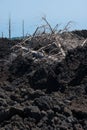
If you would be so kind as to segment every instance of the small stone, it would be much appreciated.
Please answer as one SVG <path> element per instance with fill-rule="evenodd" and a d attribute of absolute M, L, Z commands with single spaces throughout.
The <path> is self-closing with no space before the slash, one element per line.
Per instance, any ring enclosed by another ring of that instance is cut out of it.
<path fill-rule="evenodd" d="M 42 117 L 47 116 L 47 112 L 43 110 L 42 109 L 41 114 Z"/>
<path fill-rule="evenodd" d="M 47 111 L 48 117 L 49 118 L 53 118 L 54 114 L 54 111 L 50 109 L 50 110 Z"/>
<path fill-rule="evenodd" d="M 26 107 L 24 110 L 25 115 L 28 116 L 33 117 L 31 118 L 39 119 L 41 115 L 39 114 L 41 114 L 39 108 L 36 106 L 28 106 L 30 107 Z"/>
<path fill-rule="evenodd" d="M 71 116 L 67 118 L 67 121 L 70 123 L 77 123 L 76 119 L 72 116 Z"/>
<path fill-rule="evenodd" d="M 48 110 L 53 107 L 53 101 L 51 97 L 49 96 L 41 96 L 40 98 L 36 98 L 34 102 L 34 104 L 40 108 L 40 110 L 46 110 L 44 111 Z"/>
<path fill-rule="evenodd" d="M 53 108 L 53 111 L 56 112 L 61 112 L 61 109 L 59 105 L 55 105 Z"/>
<path fill-rule="evenodd" d="M 68 116 L 67 117 L 72 115 L 72 114 L 71 110 L 66 107 L 64 107 L 64 115 Z"/>
<path fill-rule="evenodd" d="M 75 124 L 74 126 L 74 130 L 84 130 L 80 124 Z"/>
<path fill-rule="evenodd" d="M 58 117 L 54 117 L 53 119 L 53 123 L 55 124 L 59 124 L 58 123 L 59 120 Z"/>

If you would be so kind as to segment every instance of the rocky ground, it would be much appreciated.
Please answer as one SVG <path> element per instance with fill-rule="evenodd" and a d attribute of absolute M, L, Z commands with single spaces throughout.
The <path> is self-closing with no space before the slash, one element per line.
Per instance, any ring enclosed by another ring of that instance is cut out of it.
<path fill-rule="evenodd" d="M 14 60 L 10 60 L 11 47 L 15 45 L 19 42 L 17 41 L 13 41 L 6 39 L 0 39 L 0 130 L 87 130 L 87 45 L 81 46 L 80 45 L 86 38 L 87 30 L 84 38 L 84 33 L 74 32 L 75 38 L 70 37 L 67 48 L 65 43 L 67 42 L 68 36 L 66 35 L 62 35 L 63 38 L 66 37 L 64 41 L 64 46 L 67 51 L 65 57 L 60 60 L 56 60 L 52 61 L 49 59 L 35 59 L 30 56 L 26 56 L 18 55 Z M 35 42 L 34 38 L 31 45 L 35 45 L 31 47 L 36 50 L 42 45 L 36 46 Z M 69 43 L 73 43 L 73 45 L 69 46 Z M 70 47 L 73 47 L 72 50 Z M 50 42 L 54 41 L 51 40 Z"/>

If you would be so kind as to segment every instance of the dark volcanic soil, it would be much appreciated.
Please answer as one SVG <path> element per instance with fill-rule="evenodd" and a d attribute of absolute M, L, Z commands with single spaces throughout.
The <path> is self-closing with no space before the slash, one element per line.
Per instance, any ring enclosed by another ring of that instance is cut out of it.
<path fill-rule="evenodd" d="M 38 61 L 40 62 L 36 62 L 30 57 L 28 57 L 18 56 L 13 62 L 9 62 L 9 56 L 11 52 L 11 47 L 18 42 L 14 41 L 10 41 L 6 39 L 0 39 L 0 130 L 87 130 L 87 47 L 86 45 L 82 47 L 79 46 L 74 49 L 68 51 L 66 57 L 60 62 L 58 61 L 51 64 L 48 63 L 43 60 Z"/>

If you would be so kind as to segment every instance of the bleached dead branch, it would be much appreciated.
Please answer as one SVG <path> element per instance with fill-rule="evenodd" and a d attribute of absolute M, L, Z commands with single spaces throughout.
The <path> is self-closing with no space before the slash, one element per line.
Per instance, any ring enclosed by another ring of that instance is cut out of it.
<path fill-rule="evenodd" d="M 57 36 L 56 39 L 56 44 L 58 48 L 59 46 L 60 51 L 65 58 L 66 53 L 65 55 L 65 52 L 62 47 L 62 43 L 59 36 Z"/>
<path fill-rule="evenodd" d="M 64 28 L 63 31 L 68 31 L 70 29 L 71 25 L 73 22 L 71 21 L 69 21 Z"/>
<path fill-rule="evenodd" d="M 52 35 L 54 32 L 54 31 L 49 23 L 45 17 L 43 17 L 41 18 L 45 21 L 49 28 L 51 32 Z"/>
<path fill-rule="evenodd" d="M 81 45 L 82 46 L 83 46 L 87 43 L 87 39 L 85 39 Z"/>

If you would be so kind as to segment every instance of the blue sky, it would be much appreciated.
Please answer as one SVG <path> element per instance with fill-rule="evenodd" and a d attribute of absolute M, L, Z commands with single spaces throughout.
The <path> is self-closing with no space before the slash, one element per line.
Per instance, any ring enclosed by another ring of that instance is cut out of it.
<path fill-rule="evenodd" d="M 3 32 L 5 36 L 8 36 L 8 21 L 9 15 L 11 15 L 12 27 L 12 36 L 21 36 L 22 34 L 22 27 L 21 29 L 22 23 L 23 18 L 25 22 L 25 34 L 28 33 L 33 33 L 33 32 L 37 26 L 44 24 L 44 23 L 41 18 L 44 16 L 46 16 L 47 20 L 49 21 L 52 26 L 54 26 L 58 23 L 59 24 L 61 24 L 60 28 L 64 28 L 62 27 L 70 21 L 73 21 L 72 29 L 87 29 L 87 0 L 0 0 L 0 35 L 1 37 L 1 32 Z"/>

